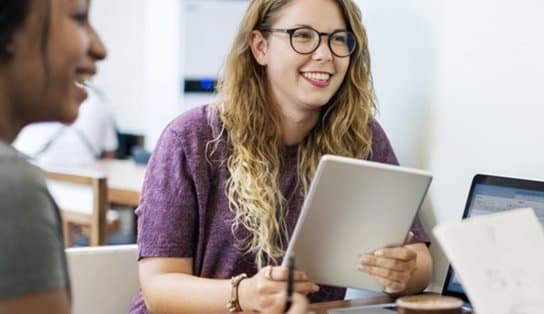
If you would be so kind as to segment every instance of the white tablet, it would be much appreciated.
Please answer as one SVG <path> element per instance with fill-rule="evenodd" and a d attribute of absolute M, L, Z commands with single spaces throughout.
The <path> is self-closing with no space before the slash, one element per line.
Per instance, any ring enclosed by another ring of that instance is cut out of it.
<path fill-rule="evenodd" d="M 331 155 L 326 155 L 321 158 L 286 253 L 282 265 L 287 265 L 287 257 L 294 252 L 296 269 L 304 271 L 312 281 L 322 284 L 379 291 L 383 290 L 383 286 L 370 276 L 357 270 L 358 258 L 360 253 L 373 251 L 388 246 L 395 246 L 403 244 L 425 196 L 432 179 L 431 174 L 423 171 L 385 164 Z"/>

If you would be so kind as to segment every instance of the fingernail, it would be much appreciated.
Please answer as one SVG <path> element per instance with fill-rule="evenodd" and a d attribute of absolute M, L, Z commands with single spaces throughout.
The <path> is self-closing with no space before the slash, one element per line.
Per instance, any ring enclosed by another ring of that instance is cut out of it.
<path fill-rule="evenodd" d="M 319 286 L 314 284 L 312 288 L 313 292 L 318 292 L 319 290 Z"/>
<path fill-rule="evenodd" d="M 304 273 L 302 273 L 302 279 L 304 280 L 308 280 L 308 276 Z"/>
<path fill-rule="evenodd" d="M 384 255 L 384 251 L 382 250 L 378 250 L 374 252 L 374 255 L 377 256 L 382 256 Z"/>

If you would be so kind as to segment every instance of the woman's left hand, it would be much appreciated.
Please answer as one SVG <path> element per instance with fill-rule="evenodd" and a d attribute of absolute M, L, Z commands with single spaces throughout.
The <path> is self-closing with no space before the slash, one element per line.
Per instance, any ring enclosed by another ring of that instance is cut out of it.
<path fill-rule="evenodd" d="M 379 249 L 372 253 L 362 254 L 359 260 L 358 269 L 371 275 L 385 286 L 385 292 L 389 294 L 395 294 L 404 291 L 407 287 L 409 281 L 417 270 L 417 253 L 406 246 Z"/>

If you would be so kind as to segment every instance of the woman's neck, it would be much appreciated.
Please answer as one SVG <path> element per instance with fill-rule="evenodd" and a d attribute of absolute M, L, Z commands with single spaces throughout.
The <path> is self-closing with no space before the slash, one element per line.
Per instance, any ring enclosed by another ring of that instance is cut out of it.
<path fill-rule="evenodd" d="M 284 144 L 288 146 L 298 144 L 304 139 L 313 128 L 317 122 L 319 118 L 319 111 L 301 112 L 294 111 L 292 112 L 281 112 L 281 119 L 283 134 L 283 138 Z"/>

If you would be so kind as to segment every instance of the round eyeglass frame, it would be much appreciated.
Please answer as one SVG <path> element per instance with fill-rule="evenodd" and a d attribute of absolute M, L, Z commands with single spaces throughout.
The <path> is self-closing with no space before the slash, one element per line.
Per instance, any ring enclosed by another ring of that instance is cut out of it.
<path fill-rule="evenodd" d="M 289 34 L 289 37 L 291 48 L 296 52 L 303 55 L 308 55 L 314 53 L 318 49 L 321 44 L 321 40 L 322 36 L 327 36 L 327 43 L 329 48 L 333 55 L 337 57 L 342 58 L 350 56 L 355 50 L 357 46 L 357 41 L 353 33 L 349 31 L 345 30 L 337 30 L 330 33 L 324 32 L 320 32 L 312 27 L 306 26 L 292 28 L 288 29 L 278 28 L 274 28 L 262 29 L 261 32 L 268 32 L 285 33 Z M 302 52 L 296 49 L 293 43 L 293 34 L 297 31 L 303 29 L 315 32 L 318 36 L 317 45 L 311 51 L 307 52 Z M 331 43 L 331 39 L 333 35 L 339 33 L 346 33 L 352 36 L 353 40 L 353 45 L 349 51 L 348 55 L 340 55 L 336 53 L 332 48 Z"/>

